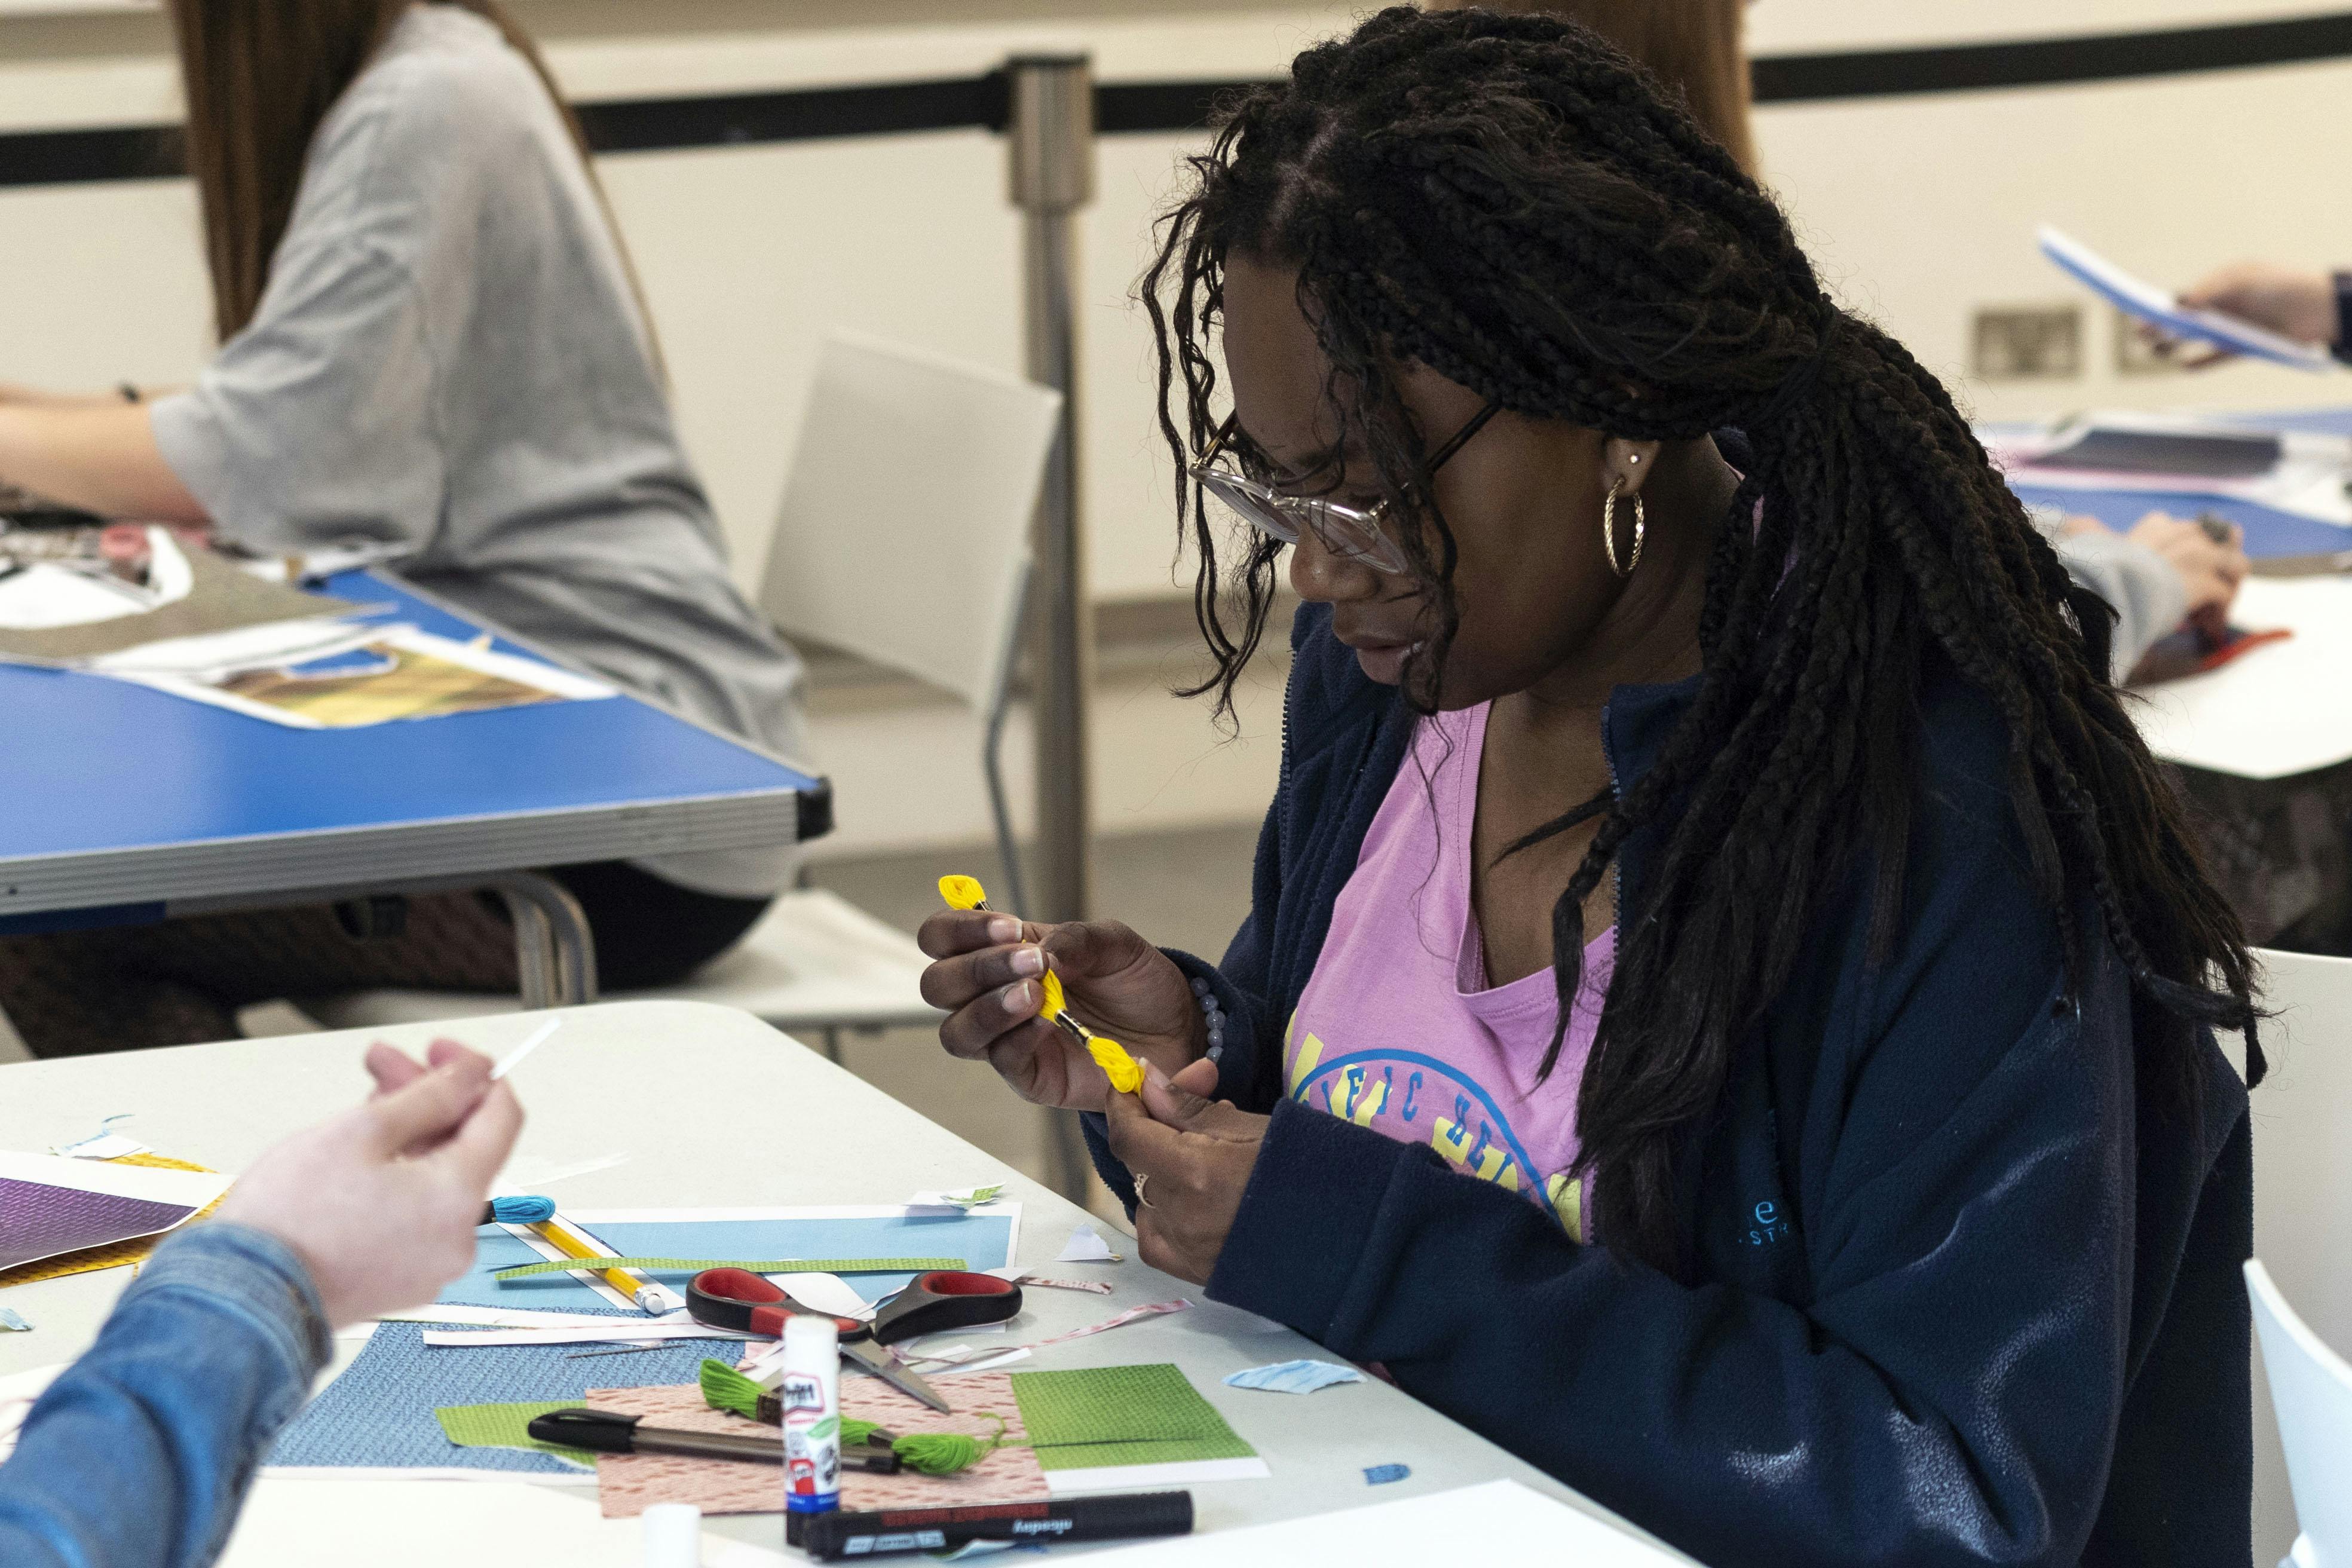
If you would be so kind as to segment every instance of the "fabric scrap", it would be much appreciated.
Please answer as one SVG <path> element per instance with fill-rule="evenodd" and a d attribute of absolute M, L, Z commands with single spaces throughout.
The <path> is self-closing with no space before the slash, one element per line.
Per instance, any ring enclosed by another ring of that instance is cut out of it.
<path fill-rule="evenodd" d="M 50 1152 L 65 1157 L 97 1160 L 112 1160 L 152 1152 L 148 1146 L 127 1135 L 114 1131 L 115 1123 L 131 1119 L 132 1113 L 118 1113 L 102 1119 L 98 1132 L 74 1142 L 51 1147 Z"/>
<path fill-rule="evenodd" d="M 1365 1382 L 1363 1374 L 1355 1368 L 1311 1359 L 1300 1359 L 1244 1370 L 1228 1375 L 1222 1381 L 1229 1386 L 1297 1394 L 1309 1394 L 1333 1385 Z"/>
<path fill-rule="evenodd" d="M 1174 1364 L 1163 1363 L 1085 1369 L 1045 1371 L 1012 1374 L 1012 1392 L 1022 1406 L 1024 1424 L 1034 1442 L 1042 1445 L 1083 1444 L 1197 1437 L 1229 1431 L 1224 1421 Z"/>
<path fill-rule="evenodd" d="M 526 1428 L 532 1419 L 555 1411 L 580 1407 L 579 1400 L 482 1404 L 436 1408 L 435 1415 L 449 1442 L 459 1447 L 520 1448 L 557 1455 L 583 1465 L 593 1465 L 596 1456 L 591 1451 L 546 1443 L 530 1436 Z"/>
<path fill-rule="evenodd" d="M 1036 1342 L 1038 1345 L 1050 1345 L 1109 1331 L 1143 1319 L 1188 1310 L 1192 1304 L 1189 1300 L 1180 1299 L 1167 1302 L 1150 1304 L 1129 1310 L 1103 1321 Z"/>

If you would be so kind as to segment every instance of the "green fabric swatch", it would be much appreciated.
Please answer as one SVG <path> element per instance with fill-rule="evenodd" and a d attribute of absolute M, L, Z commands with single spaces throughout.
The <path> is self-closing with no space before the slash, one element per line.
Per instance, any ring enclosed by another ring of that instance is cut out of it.
<path fill-rule="evenodd" d="M 617 1257 L 589 1260 L 551 1260 L 496 1270 L 491 1277 L 499 1281 L 553 1273 L 627 1268 L 647 1273 L 691 1273 L 711 1268 L 732 1268 L 763 1275 L 801 1272 L 841 1274 L 873 1273 L 918 1273 L 937 1270 L 965 1270 L 964 1258 L 896 1258 L 853 1259 L 789 1259 L 751 1260 L 720 1258 L 695 1259 L 664 1257 Z"/>
<path fill-rule="evenodd" d="M 592 1466 L 596 1458 L 593 1452 L 541 1442 L 527 1435 L 529 1421 L 551 1412 L 582 1407 L 579 1400 L 474 1405 L 437 1408 L 435 1414 L 449 1442 L 457 1447 L 488 1447 L 529 1449 L 551 1454 Z"/>
<path fill-rule="evenodd" d="M 1172 1363 L 1150 1363 L 1106 1368 L 1013 1373 L 1010 1382 L 1042 1469 L 1051 1470 L 1255 1457 L 1255 1450 L 1240 1437 Z"/>
<path fill-rule="evenodd" d="M 1143 1441 L 1043 1447 L 1034 1449 L 1042 1470 L 1049 1471 L 1255 1458 L 1255 1450 L 1245 1441 L 1229 1431 L 1223 1436 L 1154 1441 Z"/>

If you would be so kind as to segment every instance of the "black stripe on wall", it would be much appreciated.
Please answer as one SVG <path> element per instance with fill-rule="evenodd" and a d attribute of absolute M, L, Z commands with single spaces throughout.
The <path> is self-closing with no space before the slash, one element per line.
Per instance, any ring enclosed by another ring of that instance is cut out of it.
<path fill-rule="evenodd" d="M 574 108 L 591 146 L 600 153 L 624 153 L 968 129 L 1003 130 L 1009 114 L 1008 87 L 1001 72 L 975 78 L 730 95 L 578 103 Z"/>
<path fill-rule="evenodd" d="M 0 133 L 0 187 L 171 177 L 184 172 L 180 132 L 177 127 L 141 127 Z"/>
<path fill-rule="evenodd" d="M 2330 59 L 2352 55 L 2352 12 L 2277 21 L 2219 25 L 2154 32 L 1817 55 L 1758 58 L 1752 64 L 1754 95 L 1758 102 L 1817 101 L 2116 80 Z"/>
<path fill-rule="evenodd" d="M 2129 34 L 1757 58 L 1753 63 L 1754 95 L 1759 103 L 1811 102 L 2069 84 L 2297 63 L 2352 57 L 2352 12 L 2301 18 Z M 584 102 L 576 108 L 592 145 L 601 153 L 649 152 L 968 129 L 1003 131 L 1009 110 L 1004 78 L 992 73 L 972 78 L 744 94 Z M 167 126 L 0 133 L 0 187 L 170 177 L 183 172 L 178 132 Z M 1109 134 L 1183 132 L 1206 124 L 1219 100 L 1262 84 L 1254 80 L 1101 83 L 1096 99 L 1098 128 Z"/>

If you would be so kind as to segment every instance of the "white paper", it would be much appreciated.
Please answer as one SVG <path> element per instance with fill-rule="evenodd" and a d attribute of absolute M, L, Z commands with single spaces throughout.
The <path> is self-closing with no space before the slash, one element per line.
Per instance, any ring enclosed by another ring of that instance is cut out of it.
<path fill-rule="evenodd" d="M 2248 577 L 2230 615 L 2231 624 L 2251 630 L 2290 627 L 2293 637 L 2249 650 L 2217 669 L 2136 689 L 2127 705 L 2152 752 L 2178 763 L 2252 779 L 2288 777 L 2352 759 L 2352 703 L 2344 696 L 2347 670 L 2352 670 L 2352 578 L 2326 576 L 2289 579 Z"/>
<path fill-rule="evenodd" d="M 1250 1458 L 1051 1470 L 1044 1473 L 1050 1493 L 1055 1496 L 1104 1491 L 1156 1491 L 1206 1482 L 1266 1479 L 1271 1475 L 1263 1458 Z M 1311 1557 L 1284 1560 L 1289 1562 L 1344 1560 Z M 1467 1521 L 1456 1521 L 1456 1541 Z M 1479 1533 L 1482 1559 L 1490 1557 L 1483 1549 L 1485 1536 Z M 1548 1557 L 1542 1561 L 1570 1561 Z M 1404 1559 L 1385 1559 L 1402 1563 Z"/>
<path fill-rule="evenodd" d="M 651 1321 L 604 1320 L 604 1327 L 556 1327 L 472 1330 L 461 1329 L 425 1329 L 420 1337 L 425 1345 L 445 1348 L 583 1343 L 646 1344 L 676 1340 L 756 1341 L 763 1336 L 692 1322 L 680 1323 Z"/>
<path fill-rule="evenodd" d="M 375 1321 L 505 1328 L 596 1328 L 609 1331 L 619 1325 L 637 1327 L 644 1323 L 667 1321 L 679 1314 L 649 1320 L 616 1320 L 609 1315 L 530 1309 L 436 1304 L 383 1314 Z"/>
<path fill-rule="evenodd" d="M 1578 1568 L 1652 1568 L 1691 1561 L 1601 1518 L 1505 1479 L 1266 1524 L 1140 1543 L 1090 1555 L 1087 1561 L 1129 1568 L 1287 1568 L 1306 1563 L 1349 1563 L 1354 1568 L 1412 1568 L 1463 1556 L 1465 1544 L 1475 1542 L 1475 1557 L 1485 1563 L 1574 1564 Z"/>
<path fill-rule="evenodd" d="M 157 606 L 147 595 L 133 584 L 55 562 L 34 562 L 0 580 L 0 628 L 31 631 L 57 629 L 89 625 L 147 612 Z"/>
<path fill-rule="evenodd" d="M 587 1226 L 643 1223 L 791 1219 L 855 1218 L 898 1218 L 909 1216 L 910 1207 L 904 1204 L 872 1205 L 715 1206 L 688 1206 L 656 1208 L 614 1208 L 563 1212 L 565 1219 Z M 1022 1206 L 1015 1202 L 990 1205 L 987 1215 L 1018 1216 Z"/>
<path fill-rule="evenodd" d="M 2037 231 L 2038 245 L 2050 260 L 2118 307 L 2173 335 L 2210 342 L 2233 352 L 2315 373 L 2334 369 L 2335 363 L 2324 347 L 2299 342 L 2242 320 L 2216 311 L 2183 307 L 2174 294 L 2136 277 L 2053 227 L 2042 225 Z"/>
<path fill-rule="evenodd" d="M 1082 1223 L 1074 1229 L 1062 1250 L 1055 1257 L 1055 1261 L 1093 1262 L 1118 1261 L 1118 1256 L 1091 1225 Z"/>
<path fill-rule="evenodd" d="M 1011 1348 L 971 1359 L 935 1366 L 926 1363 L 918 1373 L 927 1379 L 991 1371 L 1028 1359 L 1034 1353 L 1031 1347 L 1023 1346 Z"/>
<path fill-rule="evenodd" d="M 224 1173 L 126 1165 L 44 1154 L 0 1152 L 0 1178 L 199 1209 L 219 1197 L 233 1183 L 234 1177 Z"/>
<path fill-rule="evenodd" d="M 940 1191 L 929 1190 L 917 1192 L 910 1199 L 908 1206 L 911 1213 L 924 1214 L 992 1213 L 1000 1200 L 1004 1184 L 987 1184 L 962 1189 Z"/>
<path fill-rule="evenodd" d="M 870 1319 L 877 1308 L 838 1275 L 820 1272 L 794 1272 L 766 1276 L 804 1306 L 821 1313 L 866 1321 Z"/>
<path fill-rule="evenodd" d="M 392 627 L 352 621 L 343 611 L 315 617 L 277 621 L 151 642 L 89 659 L 86 667 L 99 673 L 173 675 L 214 680 L 247 669 L 275 668 L 322 658 L 351 650 L 386 634 Z"/>
<path fill-rule="evenodd" d="M 436 636 L 410 626 L 395 626 L 348 643 L 318 649 L 298 658 L 260 660 L 239 668 L 282 668 L 360 646 L 383 645 L 430 657 L 541 690 L 568 701 L 600 700 L 615 696 L 615 689 L 547 663 Z M 94 672 L 290 728 L 311 730 L 330 728 L 318 721 L 283 708 L 246 699 L 210 683 L 222 673 L 209 668 L 194 672 L 160 669 L 152 661 L 157 649 L 173 649 L 173 643 L 158 643 L 136 651 L 148 658 L 139 668 L 117 663 L 89 666 Z M 176 652 L 174 658 L 186 659 L 200 656 Z"/>

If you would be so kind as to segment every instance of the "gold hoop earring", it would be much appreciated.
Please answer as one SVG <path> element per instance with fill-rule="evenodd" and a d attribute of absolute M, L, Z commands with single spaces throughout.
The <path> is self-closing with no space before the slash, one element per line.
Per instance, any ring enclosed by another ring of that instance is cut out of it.
<path fill-rule="evenodd" d="M 1629 557 L 1622 566 L 1619 562 L 1615 541 L 1615 512 L 1622 481 L 1613 481 L 1604 501 L 1603 536 L 1604 552 L 1612 573 L 1622 579 L 1628 577 L 1637 566 L 1642 552 L 1645 530 L 1645 508 L 1638 493 L 1632 498 L 1633 515 L 1633 537 Z"/>

